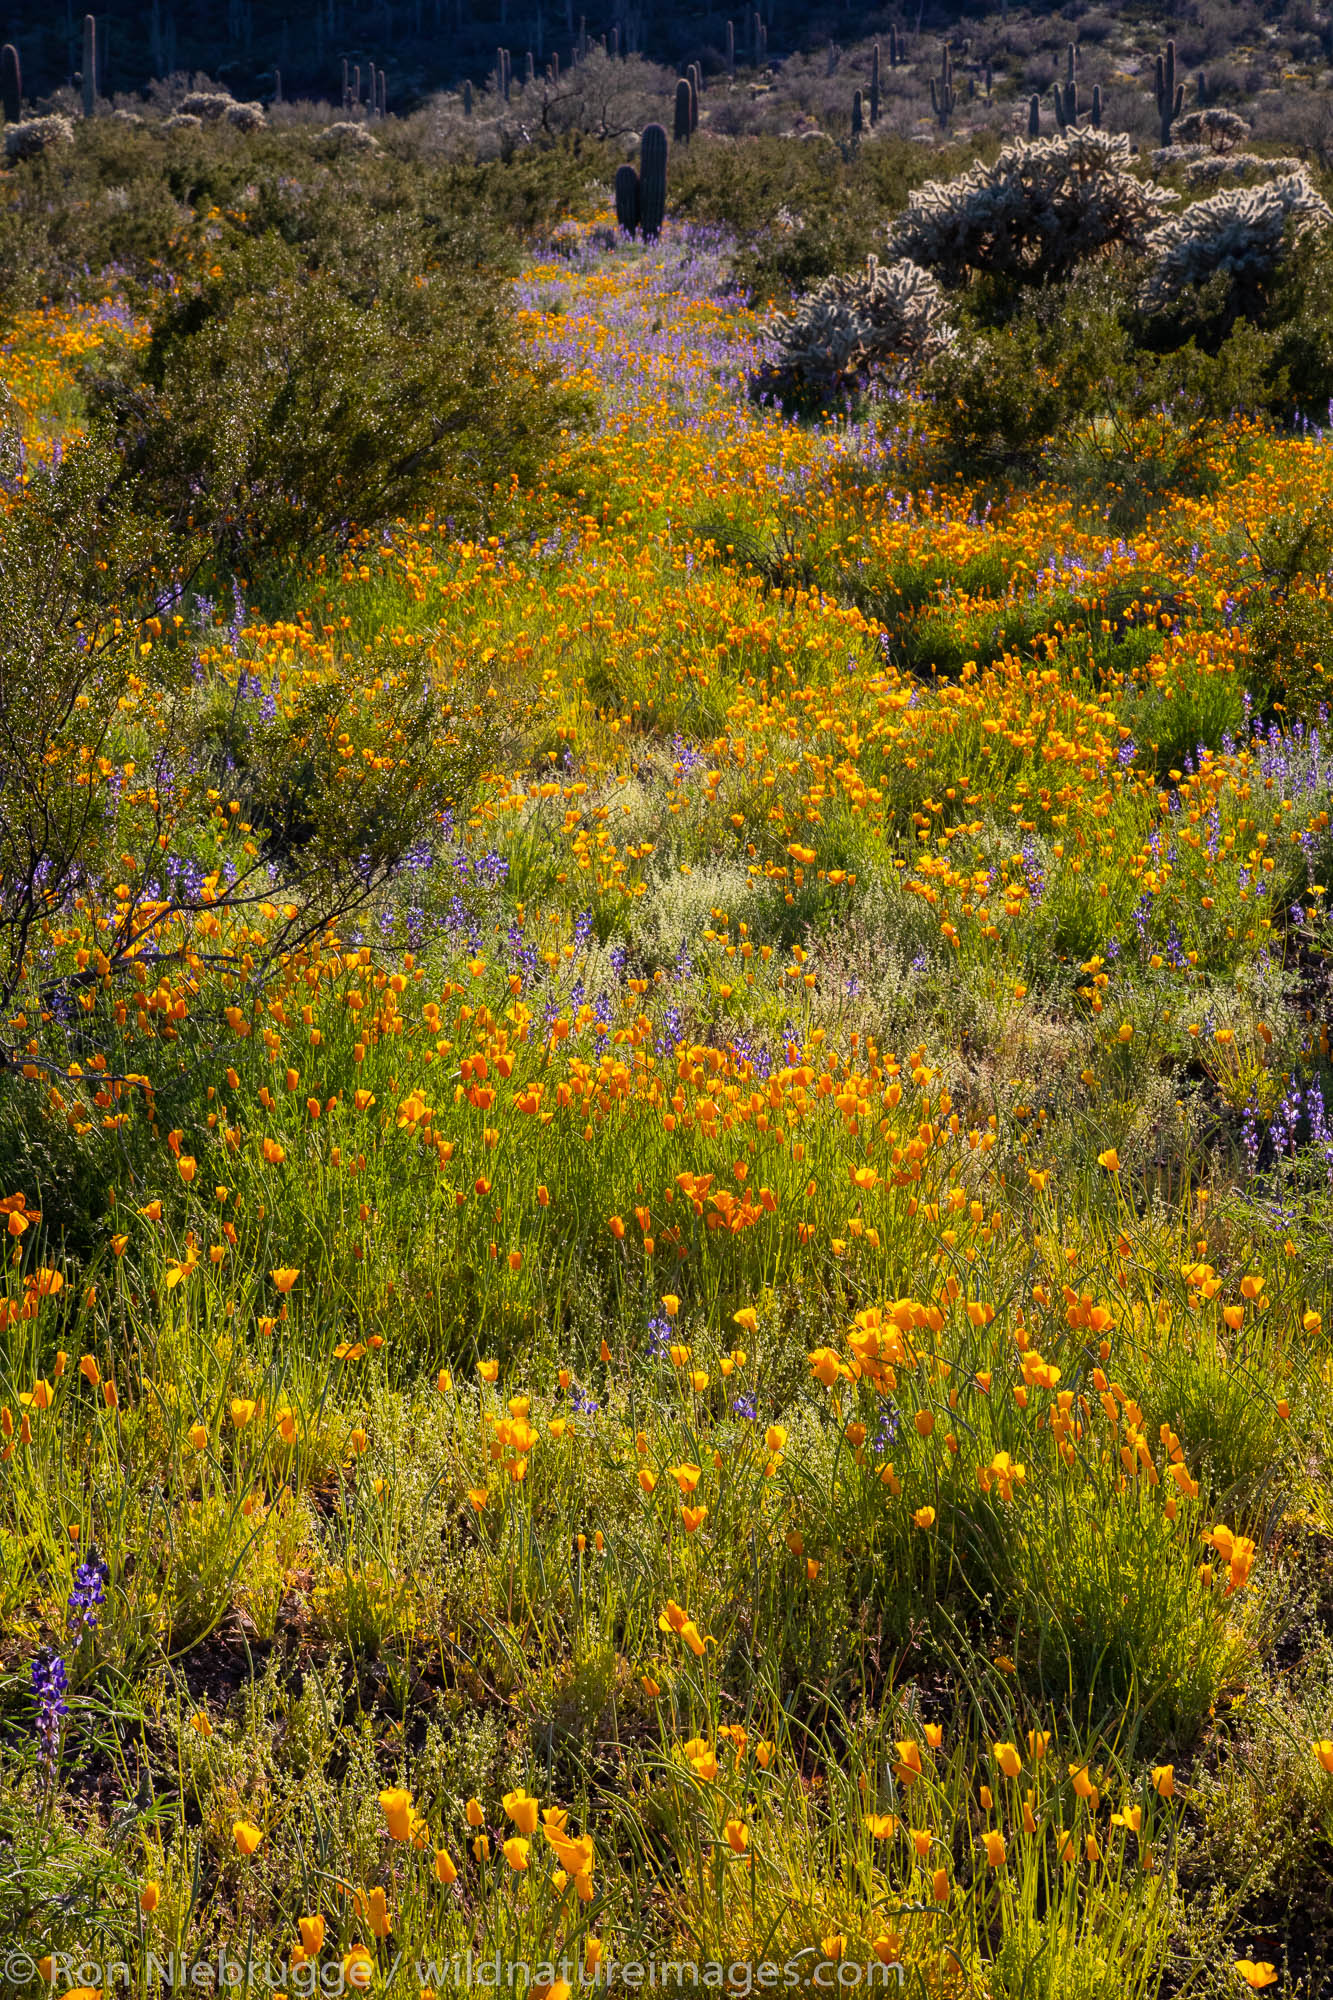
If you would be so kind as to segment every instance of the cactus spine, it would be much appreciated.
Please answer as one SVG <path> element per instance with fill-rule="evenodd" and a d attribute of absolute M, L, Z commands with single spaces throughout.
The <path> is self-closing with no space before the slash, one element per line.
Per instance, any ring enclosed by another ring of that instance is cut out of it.
<path fill-rule="evenodd" d="M 1154 92 L 1159 120 L 1160 144 L 1164 148 L 1171 144 L 1171 126 L 1183 109 L 1184 85 L 1176 83 L 1176 55 L 1174 39 L 1168 39 L 1164 53 L 1159 53 L 1155 62 Z"/>
<path fill-rule="evenodd" d="M 94 117 L 96 109 L 96 65 L 97 57 L 96 24 L 93 14 L 86 14 L 83 21 L 82 88 L 83 113 L 86 119 Z"/>
<path fill-rule="evenodd" d="M 638 173 L 632 164 L 626 163 L 618 167 L 614 179 L 615 208 L 618 225 L 632 237 L 638 227 L 640 216 L 640 187 Z"/>
<path fill-rule="evenodd" d="M 942 129 L 948 128 L 956 103 L 956 91 L 953 80 L 953 66 L 950 48 L 947 42 L 942 47 L 939 77 L 930 80 L 930 94 L 933 114 Z"/>
<path fill-rule="evenodd" d="M 21 120 L 22 84 L 19 54 L 14 44 L 6 43 L 0 53 L 0 93 L 3 99 L 3 111 L 5 123 L 17 123 Z"/>
<path fill-rule="evenodd" d="M 687 143 L 690 137 L 691 123 L 691 91 L 688 79 L 683 77 L 678 80 L 675 91 L 673 136 L 676 143 Z"/>
<path fill-rule="evenodd" d="M 645 240 L 659 236 L 664 219 L 667 189 L 668 140 L 665 127 L 651 122 L 642 132 L 640 146 L 640 227 Z"/>
<path fill-rule="evenodd" d="M 869 121 L 872 128 L 878 124 L 880 109 L 880 46 L 877 40 L 872 49 L 869 101 Z"/>

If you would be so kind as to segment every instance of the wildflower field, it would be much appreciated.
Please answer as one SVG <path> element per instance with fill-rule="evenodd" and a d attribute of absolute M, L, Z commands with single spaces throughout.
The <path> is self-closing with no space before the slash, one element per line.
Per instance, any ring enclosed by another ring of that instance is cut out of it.
<path fill-rule="evenodd" d="M 1290 643 L 1279 682 L 1255 665 L 1273 535 L 1328 507 L 1329 436 L 1241 415 L 1193 425 L 1189 471 L 1130 512 L 1061 472 L 941 477 L 931 408 L 889 396 L 810 419 L 745 393 L 763 346 L 721 230 L 670 221 L 656 243 L 629 242 L 586 208 L 497 280 L 523 362 L 561 411 L 541 464 L 514 470 L 479 527 L 448 501 L 260 563 L 243 545 L 87 622 L 20 800 L 12 718 L 0 882 L 7 1007 L 0 1078 L 0 1970 L 15 1992 L 152 1985 L 151 1959 L 223 1960 L 265 1988 L 444 1994 L 472 1955 L 518 1965 L 534 1998 L 680 1961 L 717 1988 L 855 1989 L 1016 2000 L 1326 1990 L 1333 1919 L 1333 1088 L 1328 1041 L 1333 779 L 1321 663 Z M 103 297 L 35 304 L 4 327 L 6 545 L 49 516 L 84 454 L 85 371 L 142 352 L 152 317 L 110 280 Z M 225 284 L 228 215 L 212 213 L 193 273 Z M 1292 571 L 1283 605 L 1319 611 L 1326 583 Z M 34 814 L 69 863 L 45 874 Z"/>

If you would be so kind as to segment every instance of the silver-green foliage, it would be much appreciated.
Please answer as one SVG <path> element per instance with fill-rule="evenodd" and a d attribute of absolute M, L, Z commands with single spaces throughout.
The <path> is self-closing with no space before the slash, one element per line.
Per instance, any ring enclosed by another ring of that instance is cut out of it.
<path fill-rule="evenodd" d="M 980 162 L 950 183 L 929 182 L 914 193 L 890 234 L 890 250 L 935 273 L 945 285 L 960 285 L 975 271 L 1038 283 L 1065 276 L 1083 260 L 1114 247 L 1141 248 L 1175 194 L 1142 179 L 1131 170 L 1128 136 L 1089 129 L 1072 129 L 1052 137 L 1007 145 L 990 167 Z"/>
<path fill-rule="evenodd" d="M 1333 223 L 1333 214 L 1303 168 L 1264 185 L 1223 191 L 1194 203 L 1153 231 L 1149 244 L 1152 261 L 1140 302 L 1150 312 L 1170 312 L 1187 302 L 1190 294 L 1222 275 L 1241 311 L 1261 295 L 1296 240 Z"/>
<path fill-rule="evenodd" d="M 939 355 L 953 337 L 941 288 L 927 272 L 904 258 L 886 266 L 871 255 L 864 272 L 831 277 L 797 303 L 792 313 L 773 313 L 763 328 L 776 353 L 766 378 L 772 387 L 800 383 L 836 386 L 868 374 L 902 378 Z"/>
<path fill-rule="evenodd" d="M 35 157 L 53 148 L 72 143 L 74 136 L 72 122 L 66 117 L 58 113 L 31 118 L 7 125 L 4 130 L 4 152 L 7 160 L 14 161 Z"/>

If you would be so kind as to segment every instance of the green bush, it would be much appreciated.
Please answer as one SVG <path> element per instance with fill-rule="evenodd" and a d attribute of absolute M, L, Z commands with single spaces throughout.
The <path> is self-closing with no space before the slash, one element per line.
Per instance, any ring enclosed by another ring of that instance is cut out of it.
<path fill-rule="evenodd" d="M 673 155 L 670 196 L 672 214 L 682 219 L 715 224 L 737 235 L 736 275 L 755 300 L 765 302 L 809 287 L 831 274 L 862 267 L 871 252 L 884 253 L 885 228 L 913 188 L 941 166 L 938 153 L 907 141 L 883 139 L 845 155 L 834 143 L 822 139 L 799 143 L 776 137 L 733 142 L 701 139 Z"/>
<path fill-rule="evenodd" d="M 94 410 L 107 413 L 117 435 L 136 506 L 181 533 L 204 533 L 221 559 L 255 584 L 294 558 L 377 531 L 392 520 L 432 508 L 479 529 L 489 526 L 510 483 L 527 484 L 578 407 L 520 348 L 506 300 L 482 269 L 443 268 L 412 277 L 388 259 L 352 288 L 345 272 L 311 267 L 273 231 L 251 245 L 237 246 L 206 280 L 174 297 L 158 316 L 137 382 L 94 376 L 88 385 Z"/>

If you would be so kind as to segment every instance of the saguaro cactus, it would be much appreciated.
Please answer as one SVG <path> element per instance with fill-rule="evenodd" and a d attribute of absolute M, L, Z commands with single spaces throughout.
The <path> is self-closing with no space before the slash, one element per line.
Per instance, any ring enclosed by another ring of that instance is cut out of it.
<path fill-rule="evenodd" d="M 905 59 L 905 46 L 896 24 L 891 24 L 888 37 L 888 50 L 889 66 L 896 69 Z"/>
<path fill-rule="evenodd" d="M 645 240 L 659 236 L 665 214 L 667 183 L 668 138 L 665 128 L 657 123 L 651 123 L 643 129 L 640 145 L 640 226 Z"/>
<path fill-rule="evenodd" d="M 1027 135 L 1030 140 L 1037 140 L 1040 136 L 1040 99 L 1037 93 L 1033 93 L 1029 100 Z"/>
<path fill-rule="evenodd" d="M 734 78 L 736 65 L 735 44 L 735 30 L 733 21 L 728 19 L 726 25 L 726 57 L 729 74 Z"/>
<path fill-rule="evenodd" d="M 938 78 L 931 78 L 930 93 L 933 113 L 942 129 L 947 128 L 956 104 L 956 91 L 953 80 L 953 66 L 950 48 L 947 42 L 942 47 L 940 72 Z"/>
<path fill-rule="evenodd" d="M 1057 82 L 1053 85 L 1053 94 L 1057 124 L 1060 131 L 1065 132 L 1076 121 L 1078 114 L 1078 86 L 1076 80 L 1063 87 Z"/>
<path fill-rule="evenodd" d="M 1077 53 L 1076 45 L 1071 41 L 1067 47 L 1067 57 L 1066 80 L 1067 85 L 1071 86 L 1075 85 Z"/>
<path fill-rule="evenodd" d="M 880 108 L 880 46 L 877 40 L 872 49 L 869 97 L 869 121 L 872 128 L 878 124 Z"/>
<path fill-rule="evenodd" d="M 1090 117 L 1092 126 L 1099 130 L 1102 123 L 1102 107 L 1101 88 L 1099 84 L 1093 86 Z"/>
<path fill-rule="evenodd" d="M 1156 56 L 1154 86 L 1156 104 L 1159 120 L 1160 144 L 1164 148 L 1171 144 L 1171 126 L 1183 109 L 1184 85 L 1176 83 L 1176 53 L 1174 39 L 1168 39 L 1164 53 Z"/>
<path fill-rule="evenodd" d="M 688 143 L 691 129 L 691 88 L 687 78 L 681 76 L 675 88 L 673 136 L 677 143 Z"/>
<path fill-rule="evenodd" d="M 697 127 L 697 111 L 698 99 L 702 96 L 704 87 L 702 68 L 698 63 L 690 63 L 688 67 L 686 73 L 691 84 L 695 102 L 694 109 L 693 126 Z"/>
<path fill-rule="evenodd" d="M 462 101 L 464 116 L 471 116 L 473 109 L 473 91 L 470 79 L 465 79 L 462 88 Z"/>
<path fill-rule="evenodd" d="M 619 226 L 632 236 L 638 227 L 640 216 L 640 190 L 639 175 L 632 164 L 626 162 L 617 169 L 614 179 L 614 190 L 616 215 Z"/>
<path fill-rule="evenodd" d="M 6 43 L 0 53 L 0 97 L 2 97 L 5 123 L 19 123 L 22 115 L 22 85 L 20 60 L 17 48 L 11 43 Z"/>
<path fill-rule="evenodd" d="M 862 136 L 863 128 L 863 96 L 861 90 L 857 89 L 853 96 L 851 130 L 853 139 L 858 139 Z"/>
<path fill-rule="evenodd" d="M 94 118 L 96 109 L 96 77 L 97 45 L 95 17 L 90 13 L 85 15 L 83 23 L 82 58 L 82 91 L 83 113 L 86 118 Z"/>

